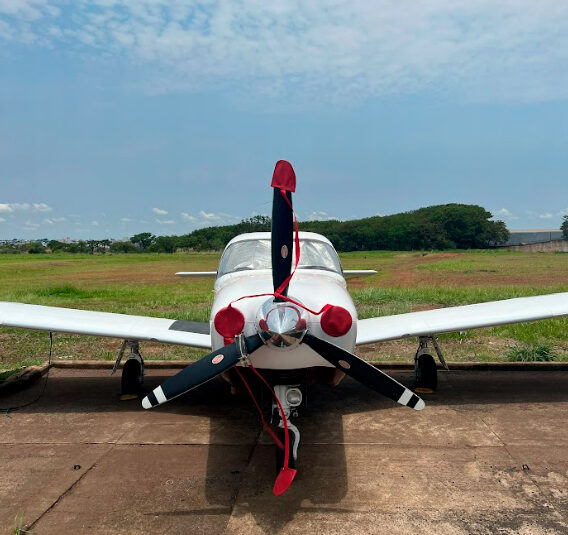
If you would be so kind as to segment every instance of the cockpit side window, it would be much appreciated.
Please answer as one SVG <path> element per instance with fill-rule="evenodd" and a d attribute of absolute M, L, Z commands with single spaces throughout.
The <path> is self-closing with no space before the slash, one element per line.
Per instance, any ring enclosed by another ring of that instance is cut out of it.
<path fill-rule="evenodd" d="M 246 240 L 235 242 L 226 248 L 221 259 L 218 270 L 218 278 L 228 273 L 246 270 L 252 270 L 271 269 L 271 253 L 270 240 L 261 239 L 259 240 Z M 320 269 L 335 272 L 341 274 L 342 270 L 337 253 L 329 244 L 318 240 L 300 240 L 300 246 L 301 254 L 298 269 Z M 295 258 L 295 251 L 293 251 L 293 262 Z"/>

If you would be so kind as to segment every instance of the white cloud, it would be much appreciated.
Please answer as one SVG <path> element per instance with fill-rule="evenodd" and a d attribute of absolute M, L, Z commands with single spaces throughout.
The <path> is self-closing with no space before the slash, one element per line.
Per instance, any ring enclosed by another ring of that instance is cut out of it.
<path fill-rule="evenodd" d="M 6 219 L 2 217 L 0 217 L 0 223 L 5 222 L 6 222 Z"/>
<path fill-rule="evenodd" d="M 202 210 L 199 212 L 199 216 L 203 219 L 207 221 L 213 222 L 214 221 L 218 221 L 222 218 L 217 214 L 213 213 L 208 213 Z"/>
<path fill-rule="evenodd" d="M 50 206 L 44 203 L 0 203 L 0 213 L 13 213 L 19 211 L 44 212 L 48 212 L 52 210 Z"/>
<path fill-rule="evenodd" d="M 514 215 L 511 211 L 506 208 L 502 208 L 496 211 L 495 212 L 495 217 L 503 218 L 504 219 L 515 220 L 519 219 L 519 217 Z"/>
<path fill-rule="evenodd" d="M 53 224 L 66 221 L 66 218 L 64 217 L 54 217 L 50 218 L 47 218 L 43 219 L 43 223 L 49 225 L 53 225 Z"/>
<path fill-rule="evenodd" d="M 26 211 L 30 209 L 30 203 L 0 203 L 0 213 L 12 213 L 16 211 Z"/>
<path fill-rule="evenodd" d="M 496 211 L 496 215 L 502 217 L 510 217 L 513 215 L 509 210 L 505 208 L 502 208 Z"/>
<path fill-rule="evenodd" d="M 554 214 L 550 213 L 541 213 L 543 214 L 539 214 L 539 218 L 542 219 L 551 219 L 555 217 Z"/>
<path fill-rule="evenodd" d="M 186 222 L 194 222 L 198 219 L 196 217 L 184 212 L 182 212 L 181 215 L 182 220 Z"/>
<path fill-rule="evenodd" d="M 175 224 L 175 221 L 173 220 L 167 220 L 155 219 L 156 223 L 157 223 L 161 225 L 170 225 Z"/>
<path fill-rule="evenodd" d="M 307 220 L 310 221 L 325 221 L 338 219 L 338 218 L 331 216 L 329 216 L 327 212 L 323 211 L 313 211 L 308 215 Z"/>
<path fill-rule="evenodd" d="M 121 217 L 121 222 L 122 222 L 126 223 L 133 222 L 133 219 L 127 217 L 123 217 L 122 219 Z"/>
<path fill-rule="evenodd" d="M 242 218 L 233 215 L 221 212 L 217 213 L 200 210 L 198 214 L 198 218 L 199 226 L 219 226 L 233 224 L 238 223 Z"/>
<path fill-rule="evenodd" d="M 168 211 L 158 208 L 153 208 L 152 211 L 154 214 L 159 215 L 167 215 L 168 213 Z"/>
<path fill-rule="evenodd" d="M 103 0 L 66 3 L 66 17 L 60 17 L 55 0 L 0 0 L 0 12 L 8 15 L 9 30 L 1 30 L 0 36 L 52 46 L 60 41 L 67 48 L 91 48 L 92 52 L 129 58 L 132 65 L 141 65 L 146 86 L 158 91 L 196 90 L 233 84 L 243 93 L 288 97 L 293 94 L 319 101 L 342 100 L 423 91 L 452 91 L 475 98 L 530 100 L 567 98 L 568 94 L 568 71 L 564 68 L 568 54 L 568 3 L 555 0 L 520 0 L 501 2 L 474 0 L 463 2 L 444 0 L 354 2 L 331 0 L 309 3 L 296 0 L 213 2 L 209 0 Z"/>
<path fill-rule="evenodd" d="M 32 206 L 32 211 L 39 212 L 48 212 L 53 211 L 51 207 L 44 203 L 34 203 Z"/>
<path fill-rule="evenodd" d="M 56 14 L 57 12 L 53 6 L 50 6 L 48 0 L 0 0 L 0 16 L 2 14 L 19 17 L 25 20 L 35 20 L 41 18 L 45 12 L 46 13 Z"/>
<path fill-rule="evenodd" d="M 99 226 L 99 222 L 95 220 L 93 220 L 92 222 L 91 220 L 91 225 L 97 227 Z"/>
<path fill-rule="evenodd" d="M 27 220 L 24 225 L 23 229 L 29 231 L 37 230 L 40 226 L 40 225 L 29 220 Z"/>

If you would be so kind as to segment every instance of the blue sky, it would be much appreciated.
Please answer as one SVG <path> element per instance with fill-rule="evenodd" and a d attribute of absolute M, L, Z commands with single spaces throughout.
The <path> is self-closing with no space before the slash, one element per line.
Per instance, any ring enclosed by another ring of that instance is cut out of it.
<path fill-rule="evenodd" d="M 0 0 L 0 238 L 124 237 L 143 231 L 177 235 L 204 226 L 234 222 L 258 213 L 270 213 L 270 177 L 276 159 L 291 160 L 299 178 L 295 204 L 300 219 L 350 218 L 393 213 L 446 202 L 479 203 L 513 228 L 557 228 L 568 207 L 568 4 L 554 0 L 491 2 L 487 0 L 374 2 L 325 0 L 305 6 L 306 2 L 245 0 L 231 2 L 163 0 Z"/>

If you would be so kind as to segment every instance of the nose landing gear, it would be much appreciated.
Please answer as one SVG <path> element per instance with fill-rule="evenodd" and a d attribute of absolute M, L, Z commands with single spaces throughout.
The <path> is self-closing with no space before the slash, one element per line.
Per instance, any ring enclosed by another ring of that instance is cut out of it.
<path fill-rule="evenodd" d="M 290 421 L 290 417 L 298 417 L 298 407 L 302 404 L 304 396 L 298 385 L 275 385 L 274 391 L 280 402 L 285 416 L 288 429 L 289 445 L 289 460 L 288 464 L 290 468 L 296 468 L 297 460 L 298 448 L 300 440 L 300 430 Z M 272 401 L 272 415 L 278 415 L 279 421 L 277 435 L 282 444 L 285 444 L 285 438 L 284 421 L 275 400 Z M 284 465 L 285 452 L 276 445 L 276 473 L 278 474 Z"/>

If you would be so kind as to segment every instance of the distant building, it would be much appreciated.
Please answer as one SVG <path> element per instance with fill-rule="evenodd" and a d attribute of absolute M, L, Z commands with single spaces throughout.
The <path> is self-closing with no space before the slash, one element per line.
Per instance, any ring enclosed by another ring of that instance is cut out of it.
<path fill-rule="evenodd" d="M 561 240 L 563 238 L 562 231 L 558 229 L 523 229 L 521 230 L 510 230 L 510 236 L 508 241 L 504 246 L 521 245 L 539 243 L 544 243 L 557 240 Z"/>
<path fill-rule="evenodd" d="M 558 229 L 525 229 L 521 230 L 510 230 L 510 236 L 508 242 L 503 246 L 508 249 L 529 252 L 568 252 L 568 240 L 564 239 L 562 231 Z"/>

